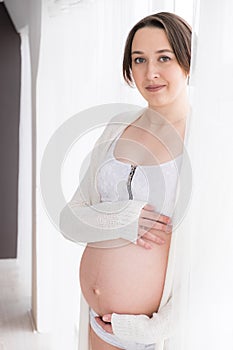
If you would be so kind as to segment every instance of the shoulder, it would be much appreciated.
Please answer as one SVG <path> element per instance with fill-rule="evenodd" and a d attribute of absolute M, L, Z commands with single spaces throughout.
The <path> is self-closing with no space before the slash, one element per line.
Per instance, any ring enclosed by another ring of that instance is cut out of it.
<path fill-rule="evenodd" d="M 98 141 L 103 142 L 107 140 L 113 139 L 128 126 L 132 123 L 142 115 L 145 109 L 140 107 L 141 108 L 135 106 L 135 110 L 132 110 L 121 113 L 116 115 L 108 121 L 104 130 Z"/>

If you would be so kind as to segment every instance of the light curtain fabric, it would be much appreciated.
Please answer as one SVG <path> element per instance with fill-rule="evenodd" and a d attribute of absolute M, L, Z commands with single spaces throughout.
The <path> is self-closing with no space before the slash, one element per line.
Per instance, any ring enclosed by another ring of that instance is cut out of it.
<path fill-rule="evenodd" d="M 170 341 L 170 350 L 206 350 L 233 349 L 233 325 L 232 321 L 233 307 L 233 232 L 231 220 L 233 211 L 233 164 L 232 159 L 233 133 L 233 91 L 232 87 L 233 73 L 233 50 L 232 46 L 233 24 L 231 17 L 233 10 L 233 4 L 231 0 L 204 0 L 196 3 L 196 11 L 194 21 L 193 52 L 190 84 L 190 96 L 192 108 L 192 114 L 189 139 L 187 146 L 192 165 L 193 179 L 192 200 L 187 214 L 178 234 L 177 251 L 177 261 L 175 269 L 174 304 L 174 316 L 180 321 L 182 326 L 177 336 Z"/>

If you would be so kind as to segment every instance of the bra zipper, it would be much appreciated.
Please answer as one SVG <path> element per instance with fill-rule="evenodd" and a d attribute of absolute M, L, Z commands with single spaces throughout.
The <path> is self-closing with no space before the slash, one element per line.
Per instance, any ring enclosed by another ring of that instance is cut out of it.
<path fill-rule="evenodd" d="M 131 169 L 128 177 L 127 184 L 127 188 L 129 196 L 129 200 L 133 200 L 132 188 L 131 185 L 133 177 L 135 173 L 135 171 L 137 167 L 138 166 L 131 165 Z"/>

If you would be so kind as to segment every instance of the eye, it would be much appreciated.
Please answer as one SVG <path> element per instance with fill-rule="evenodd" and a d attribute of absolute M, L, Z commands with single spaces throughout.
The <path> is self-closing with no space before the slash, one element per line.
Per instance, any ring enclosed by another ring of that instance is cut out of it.
<path fill-rule="evenodd" d="M 162 62 L 167 62 L 171 60 L 171 58 L 167 56 L 161 56 L 160 58 L 159 56 L 159 61 Z"/>
<path fill-rule="evenodd" d="M 138 57 L 134 59 L 134 63 L 136 64 L 140 64 L 145 62 L 145 59 L 141 57 Z"/>

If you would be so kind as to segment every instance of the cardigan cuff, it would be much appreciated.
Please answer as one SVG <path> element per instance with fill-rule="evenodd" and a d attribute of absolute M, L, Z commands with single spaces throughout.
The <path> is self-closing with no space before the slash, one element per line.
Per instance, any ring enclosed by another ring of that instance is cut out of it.
<path fill-rule="evenodd" d="M 170 299 L 156 314 L 155 312 L 151 318 L 145 315 L 122 315 L 114 313 L 113 312 L 111 321 L 112 325 L 113 333 L 121 339 L 128 341 L 132 341 L 144 344 L 151 344 L 160 342 L 172 336 L 175 332 L 176 328 L 172 321 L 171 309 L 172 305 Z"/>
<path fill-rule="evenodd" d="M 121 226 L 121 238 L 127 239 L 128 240 L 136 244 L 136 242 L 138 238 L 138 222 L 140 214 L 142 209 L 147 203 L 148 202 L 133 200 L 128 203 L 129 206 L 125 212 L 123 211 L 121 214 L 119 222 Z"/>

